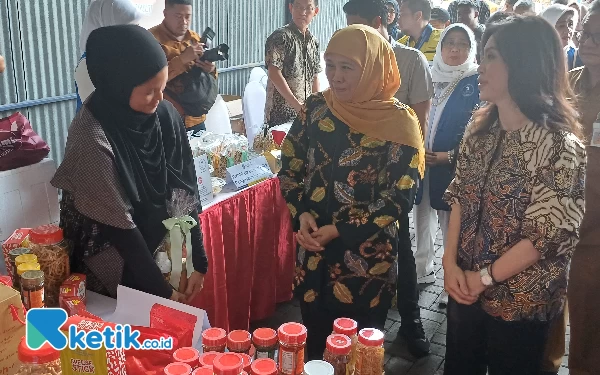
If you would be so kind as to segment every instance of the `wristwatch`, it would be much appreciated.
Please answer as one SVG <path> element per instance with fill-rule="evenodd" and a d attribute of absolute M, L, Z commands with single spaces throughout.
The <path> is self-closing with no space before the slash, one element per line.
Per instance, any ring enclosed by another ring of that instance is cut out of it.
<path fill-rule="evenodd" d="M 480 274 L 481 282 L 482 282 L 484 286 L 489 287 L 494 285 L 495 284 L 493 279 L 489 272 L 488 267 L 487 267 L 480 269 Z"/>

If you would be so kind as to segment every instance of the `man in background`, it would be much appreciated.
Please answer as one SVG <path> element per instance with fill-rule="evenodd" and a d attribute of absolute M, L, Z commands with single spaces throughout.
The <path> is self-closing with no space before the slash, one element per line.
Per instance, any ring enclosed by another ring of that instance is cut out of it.
<path fill-rule="evenodd" d="M 265 49 L 265 62 L 269 78 L 267 86 L 267 97 L 265 109 L 265 122 L 271 127 L 293 121 L 300 112 L 303 104 L 308 96 L 318 91 L 319 85 L 317 74 L 321 71 L 319 43 L 308 29 L 310 24 L 319 11 L 319 0 L 291 0 L 289 7 L 292 17 L 292 22 L 285 26 L 274 31 L 267 39 Z"/>
<path fill-rule="evenodd" d="M 492 13 L 488 4 L 485 0 L 478 0 L 477 5 L 479 14 L 478 16 L 480 24 L 485 24 Z M 456 0 L 449 4 L 448 9 L 450 16 L 451 23 L 459 23 L 458 6 L 459 0 Z M 518 0 L 510 0 L 513 4 Z"/>
<path fill-rule="evenodd" d="M 189 106 L 175 96 L 193 96 L 198 97 L 197 93 L 186 92 L 190 89 L 187 81 L 203 75 L 205 80 L 215 92 L 217 74 L 215 63 L 200 60 L 204 52 L 204 47 L 198 34 L 190 29 L 193 11 L 192 0 L 166 0 L 163 23 L 149 30 L 161 45 L 168 60 L 168 81 L 164 97 L 171 102 L 183 117 L 187 130 L 196 131 L 205 129 L 204 123 L 208 110 L 204 108 L 214 104 L 214 98 L 207 98 L 193 106 Z M 206 92 L 206 87 L 200 87 L 196 85 L 196 89 Z"/>
<path fill-rule="evenodd" d="M 514 13 L 514 7 L 518 0 L 505 0 L 505 2 L 504 9 L 501 11 L 508 13 Z"/>
<path fill-rule="evenodd" d="M 436 29 L 444 30 L 446 28 L 451 24 L 450 15 L 448 11 L 440 7 L 433 7 L 431 13 L 431 17 L 430 24 Z"/>
<path fill-rule="evenodd" d="M 357 24 L 363 24 L 375 28 L 384 38 L 390 42 L 395 54 L 401 79 L 401 85 L 395 96 L 399 101 L 412 107 L 418 116 L 422 129 L 426 129 L 433 90 L 432 79 L 427 60 L 421 52 L 413 48 L 407 47 L 395 41 L 388 32 L 389 11 L 384 0 L 350 0 L 343 8 L 346 15 L 348 25 Z M 415 357 L 419 358 L 428 354 L 430 349 L 430 343 L 425 335 L 420 316 L 420 309 L 418 304 L 419 294 L 417 287 L 417 279 L 416 266 L 410 237 L 408 212 L 405 212 L 400 220 L 398 258 L 397 305 L 401 318 L 401 326 L 398 332 L 398 338 L 406 341 L 409 350 Z"/>
<path fill-rule="evenodd" d="M 476 0 L 459 0 L 458 5 L 458 14 L 459 22 L 464 24 L 468 26 L 473 32 L 475 36 L 475 40 L 477 41 L 477 50 L 479 51 L 482 37 L 485 30 L 485 25 L 480 23 L 479 22 L 479 5 L 480 1 Z M 479 63 L 479 52 L 477 54 L 477 60 Z"/>
<path fill-rule="evenodd" d="M 421 51 L 425 56 L 431 65 L 436 52 L 437 45 L 440 39 L 442 31 L 433 27 L 430 23 L 432 6 L 430 0 L 404 0 L 400 7 L 399 26 L 405 36 L 399 40 L 399 43 L 409 46 Z"/>

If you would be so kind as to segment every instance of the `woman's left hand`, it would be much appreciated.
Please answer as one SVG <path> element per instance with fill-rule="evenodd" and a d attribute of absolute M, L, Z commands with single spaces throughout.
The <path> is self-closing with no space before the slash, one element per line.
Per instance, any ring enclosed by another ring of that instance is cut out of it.
<path fill-rule="evenodd" d="M 486 290 L 486 286 L 481 282 L 481 276 L 479 272 L 471 271 L 465 271 L 465 274 L 469 290 L 469 294 L 474 297 L 478 297 L 482 292 Z"/>
<path fill-rule="evenodd" d="M 448 153 L 446 152 L 434 152 L 426 151 L 426 165 L 428 166 L 432 166 L 449 164 Z"/>
<path fill-rule="evenodd" d="M 191 275 L 188 280 L 187 287 L 185 291 L 185 296 L 187 304 L 192 301 L 203 288 L 204 284 L 204 279 L 205 275 L 197 271 L 193 271 Z"/>
<path fill-rule="evenodd" d="M 340 236 L 338 231 L 335 225 L 325 225 L 320 228 L 315 232 L 311 233 L 312 238 L 318 242 L 323 248 L 332 241 Z"/>

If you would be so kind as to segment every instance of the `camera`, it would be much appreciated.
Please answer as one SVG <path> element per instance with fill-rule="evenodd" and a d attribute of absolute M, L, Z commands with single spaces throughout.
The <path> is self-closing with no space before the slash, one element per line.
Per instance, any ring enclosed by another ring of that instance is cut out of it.
<path fill-rule="evenodd" d="M 226 44 L 221 44 L 214 48 L 210 48 L 212 47 L 213 40 L 216 34 L 210 27 L 207 27 L 202 34 L 201 38 L 201 42 L 205 45 L 206 49 L 200 60 L 203 61 L 213 62 L 222 61 L 228 60 L 229 56 L 229 46 Z"/>

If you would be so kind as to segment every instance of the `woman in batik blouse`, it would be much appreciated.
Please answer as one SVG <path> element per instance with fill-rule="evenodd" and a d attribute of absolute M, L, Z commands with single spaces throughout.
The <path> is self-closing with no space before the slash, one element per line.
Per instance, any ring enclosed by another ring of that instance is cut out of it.
<path fill-rule="evenodd" d="M 577 136 L 580 130 L 575 111 L 567 100 L 570 95 L 562 46 L 557 34 L 550 24 L 537 17 L 512 18 L 489 27 L 482 40 L 483 59 L 479 69 L 480 98 L 490 103 L 477 111 L 464 139 L 459 153 L 455 178 L 444 195 L 452 210 L 443 261 L 445 286 L 451 298 L 448 305 L 447 343 L 444 375 L 539 374 L 549 327 L 564 309 L 568 265 L 578 239 L 578 233 L 584 210 L 585 149 Z"/>
<path fill-rule="evenodd" d="M 383 329 L 396 287 L 396 259 L 398 243 L 396 222 L 404 211 L 411 211 L 417 182 L 424 169 L 424 148 L 417 117 L 411 109 L 393 98 L 401 82 L 394 54 L 388 42 L 373 29 L 365 26 L 354 25 L 336 32 L 329 44 L 325 54 L 326 72 L 331 89 L 308 98 L 302 115 L 296 120 L 282 146 L 282 169 L 279 175 L 282 192 L 288 204 L 298 235 L 298 252 L 294 293 L 300 301 L 303 320 L 308 330 L 307 359 L 322 358 L 326 340 L 335 318 L 346 317 L 355 319 L 361 328 L 374 327 Z"/>

